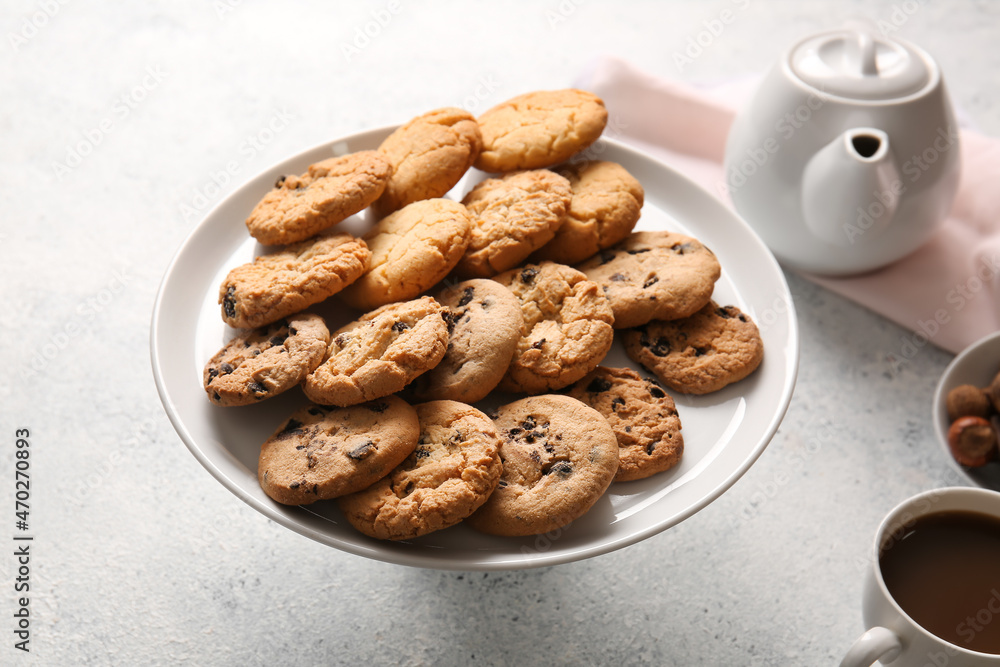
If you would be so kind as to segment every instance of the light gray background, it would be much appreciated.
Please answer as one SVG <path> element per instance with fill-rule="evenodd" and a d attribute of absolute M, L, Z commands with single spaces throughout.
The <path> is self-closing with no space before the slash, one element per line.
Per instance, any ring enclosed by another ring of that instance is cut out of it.
<path fill-rule="evenodd" d="M 148 324 L 157 286 L 172 255 L 203 214 L 237 186 L 274 162 L 320 142 L 452 104 L 479 111 L 522 91 L 568 86 L 599 53 L 618 55 L 660 75 L 707 83 L 763 72 L 795 39 L 857 17 L 902 22 L 899 34 L 927 48 L 941 63 L 956 103 L 983 132 L 1000 135 L 1000 4 L 986 2 L 508 2 L 267 2 L 259 1 L 97 3 L 20 0 L 0 7 L 0 401 L 0 544 L 12 544 L 14 429 L 32 432 L 32 654 L 13 651 L 14 558 L 0 547 L 0 664 L 249 665 L 299 664 L 834 665 L 860 630 L 861 577 L 873 532 L 884 513 L 910 494 L 961 482 L 930 432 L 933 385 L 952 356 L 927 345 L 908 361 L 901 352 L 907 331 L 790 273 L 801 330 L 801 367 L 797 390 L 781 430 L 755 466 L 719 500 L 672 530 L 608 556 L 546 569 L 489 575 L 428 571 L 372 562 L 317 544 L 265 520 L 216 483 L 176 437 L 159 403 L 149 365 Z M 727 8 L 737 17 L 693 63 L 679 72 L 672 55 Z M 392 18 L 355 52 L 344 50 L 378 14 Z M 238 171 L 221 189 L 212 180 L 230 162 Z M 81 142 L 97 144 L 78 161 L 70 154 Z"/>

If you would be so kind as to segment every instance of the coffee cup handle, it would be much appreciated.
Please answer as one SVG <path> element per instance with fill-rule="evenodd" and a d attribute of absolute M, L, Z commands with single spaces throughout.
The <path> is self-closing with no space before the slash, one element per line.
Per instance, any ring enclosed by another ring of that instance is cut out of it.
<path fill-rule="evenodd" d="M 840 664 L 840 667 L 870 667 L 878 659 L 889 663 L 898 657 L 902 649 L 900 641 L 896 634 L 883 627 L 877 626 L 863 633 L 854 643 Z"/>

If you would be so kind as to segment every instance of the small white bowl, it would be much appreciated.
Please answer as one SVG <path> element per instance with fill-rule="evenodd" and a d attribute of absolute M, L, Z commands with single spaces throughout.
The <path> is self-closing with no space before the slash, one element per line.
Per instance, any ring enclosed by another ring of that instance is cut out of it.
<path fill-rule="evenodd" d="M 935 430 L 948 458 L 959 472 L 979 486 L 1000 491 L 1000 460 L 995 459 L 980 468 L 970 468 L 959 464 L 952 455 L 947 440 L 947 434 L 950 423 L 946 408 L 946 398 L 951 389 L 964 384 L 969 384 L 979 387 L 987 387 L 1000 369 L 1000 330 L 983 338 L 966 348 L 951 362 L 942 375 L 938 383 L 933 400 L 933 417 Z"/>

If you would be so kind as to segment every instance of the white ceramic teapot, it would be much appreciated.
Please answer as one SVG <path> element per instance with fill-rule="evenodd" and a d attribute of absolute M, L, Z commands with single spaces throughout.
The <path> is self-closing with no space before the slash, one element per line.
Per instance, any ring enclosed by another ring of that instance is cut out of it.
<path fill-rule="evenodd" d="M 839 30 L 811 36 L 792 47 L 765 78 L 750 103 L 737 116 L 728 136 L 725 164 L 727 189 L 739 213 L 751 224 L 780 261 L 793 268 L 828 275 L 854 274 L 878 268 L 905 256 L 923 244 L 948 213 L 958 187 L 960 166 L 958 129 L 938 66 L 926 52 L 906 42 L 885 39 L 861 30 Z"/>

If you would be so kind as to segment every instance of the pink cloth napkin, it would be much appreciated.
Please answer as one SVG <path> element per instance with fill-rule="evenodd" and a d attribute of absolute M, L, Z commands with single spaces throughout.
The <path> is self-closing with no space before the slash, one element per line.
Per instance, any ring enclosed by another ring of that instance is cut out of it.
<path fill-rule="evenodd" d="M 955 353 L 1000 327 L 1000 140 L 963 129 L 960 134 L 962 169 L 960 188 L 948 218 L 926 245 L 890 266 L 858 276 L 834 279 L 803 274 L 806 278 L 861 304 L 912 331 L 900 339 L 899 349 L 887 351 L 898 361 L 910 358 L 929 343 Z M 609 111 L 609 122 L 604 135 L 638 147 L 680 171 L 732 207 L 720 184 L 725 183 L 722 165 L 728 131 L 736 112 L 754 93 L 758 79 L 741 80 L 705 89 L 646 73 L 621 60 L 607 57 L 595 62 L 576 84 L 603 97 Z"/>

